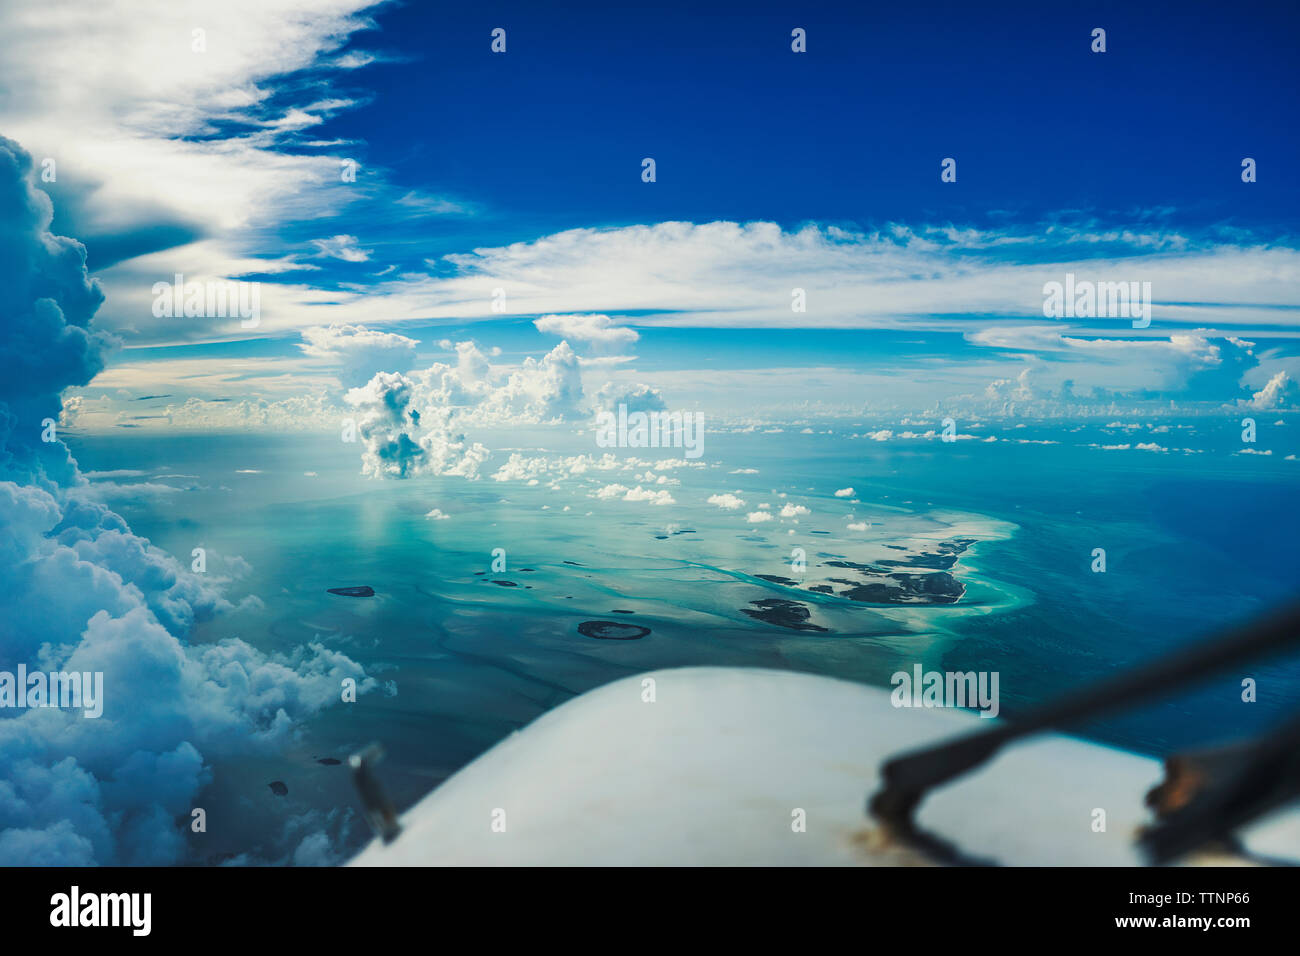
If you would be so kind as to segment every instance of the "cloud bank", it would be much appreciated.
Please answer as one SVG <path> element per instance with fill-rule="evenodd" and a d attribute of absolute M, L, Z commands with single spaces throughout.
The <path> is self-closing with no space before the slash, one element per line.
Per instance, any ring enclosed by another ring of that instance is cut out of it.
<path fill-rule="evenodd" d="M 43 440 L 44 419 L 59 416 L 62 389 L 89 381 L 101 367 L 109 340 L 91 324 L 103 295 L 86 274 L 82 245 L 50 233 L 51 207 L 48 197 L 32 186 L 32 159 L 16 144 L 0 137 L 0 363 L 13 372 L 0 385 L 0 570 L 7 583 L 0 595 L 0 643 L 7 667 L 103 673 L 104 715 L 92 720 L 73 710 L 4 708 L 0 717 L 0 865 L 168 864 L 185 860 L 185 821 L 211 776 L 210 758 L 282 746 L 303 720 L 339 699 L 341 680 L 351 677 L 363 693 L 376 685 L 354 661 L 319 644 L 270 655 L 237 638 L 195 648 L 185 641 L 194 624 L 235 609 L 217 587 L 138 535 L 96 496 L 62 442 Z"/>

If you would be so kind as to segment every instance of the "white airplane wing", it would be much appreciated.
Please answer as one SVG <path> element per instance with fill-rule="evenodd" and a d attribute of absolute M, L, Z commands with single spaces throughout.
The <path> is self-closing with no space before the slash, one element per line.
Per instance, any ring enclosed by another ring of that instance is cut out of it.
<path fill-rule="evenodd" d="M 880 787 L 879 766 L 891 755 L 986 726 L 990 721 L 959 709 L 895 708 L 887 691 L 829 678 L 774 670 L 705 667 L 663 670 L 616 681 L 570 700 L 503 741 L 450 778 L 402 816 L 402 833 L 389 843 L 374 840 L 351 865 L 880 865 L 928 863 L 919 853 L 887 839 L 865 812 L 866 798 Z M 1061 735 L 1044 735 L 1009 748 L 985 765 L 928 796 L 916 816 L 919 825 L 974 856 L 1009 865 L 1141 865 L 1134 837 L 1152 818 L 1143 797 L 1164 776 L 1156 759 Z M 1264 848 L 1287 844 L 1294 853 L 1299 814 L 1289 814 L 1272 827 Z M 1102 810 L 1106 829 L 1096 828 Z"/>

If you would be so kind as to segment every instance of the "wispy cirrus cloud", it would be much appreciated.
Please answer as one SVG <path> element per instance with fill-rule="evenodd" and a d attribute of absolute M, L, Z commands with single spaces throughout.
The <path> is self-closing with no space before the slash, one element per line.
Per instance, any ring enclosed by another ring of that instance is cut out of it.
<path fill-rule="evenodd" d="M 230 336 L 217 322 L 180 327 L 154 321 L 148 313 L 149 287 L 178 273 L 193 281 L 214 281 L 251 274 L 320 273 L 321 266 L 306 260 L 318 255 L 344 266 L 369 259 L 365 238 L 339 234 L 317 245 L 293 236 L 293 224 L 328 220 L 352 212 L 376 222 L 465 214 L 465 208 L 422 191 L 393 185 L 381 164 L 363 164 L 365 143 L 313 136 L 311 131 L 366 103 L 369 94 L 352 89 L 355 71 L 383 56 L 360 49 L 388 0 L 247 0 L 198 6 L 146 0 L 125 9 L 88 0 L 17 1 L 0 7 L 0 128 L 34 155 L 60 211 L 62 227 L 88 245 L 91 267 L 109 296 L 99 321 L 134 345 Z M 329 300 L 304 283 L 277 302 Z"/>
<path fill-rule="evenodd" d="M 435 262 L 435 274 L 391 273 L 340 289 L 289 280 L 263 284 L 264 334 L 284 333 L 315 325 L 487 321 L 538 315 L 549 330 L 599 343 L 638 334 L 607 318 L 616 314 L 640 328 L 875 328 L 965 332 L 1009 321 L 1043 323 L 1043 286 L 1070 273 L 1097 281 L 1148 281 L 1152 289 L 1152 326 L 1134 331 L 1126 319 L 1072 321 L 1071 332 L 1159 336 L 1195 328 L 1229 328 L 1251 335 L 1290 334 L 1300 317 L 1300 250 L 1283 245 L 1237 246 L 1207 235 L 1194 241 L 1178 236 L 1177 252 L 1161 247 L 1155 237 L 1070 232 L 1057 224 L 1041 234 L 1029 227 L 997 232 L 937 228 L 850 232 L 840 227 L 809 225 L 791 231 L 769 222 L 667 222 L 654 225 L 570 230 L 527 241 L 448 255 Z M 171 342 L 247 337 L 237 323 L 209 320 L 150 322 L 139 314 L 145 296 L 138 284 L 121 294 L 140 341 Z"/>
<path fill-rule="evenodd" d="M 357 237 L 351 235 L 341 234 L 325 239 L 311 239 L 311 244 L 316 247 L 318 257 L 337 259 L 348 262 L 365 262 L 370 260 L 371 250 L 359 248 Z"/>
<path fill-rule="evenodd" d="M 0 114 L 9 133 L 37 156 L 56 160 L 60 183 L 73 189 L 81 225 L 95 232 L 119 230 L 164 216 L 191 223 L 206 236 L 271 220 L 295 208 L 335 208 L 353 199 L 340 180 L 338 157 L 291 153 L 283 149 L 295 134 L 355 104 L 351 98 L 328 95 L 330 77 L 370 62 L 363 53 L 342 53 L 351 36 L 372 26 L 364 12 L 378 5 L 364 0 L 275 0 L 271 3 L 240 0 L 197 9 L 160 0 L 132 5 L 130 17 L 114 6 L 74 0 L 6 5 L 0 15 Z M 277 95 L 280 78 L 311 71 L 299 104 Z"/>

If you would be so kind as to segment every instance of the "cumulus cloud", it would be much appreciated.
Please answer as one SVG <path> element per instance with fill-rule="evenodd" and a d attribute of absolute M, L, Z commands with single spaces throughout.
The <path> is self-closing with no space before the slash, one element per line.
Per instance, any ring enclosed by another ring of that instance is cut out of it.
<path fill-rule="evenodd" d="M 728 493 L 711 495 L 707 500 L 707 503 L 717 506 L 726 510 L 736 510 L 745 505 L 745 501 L 734 494 Z"/>
<path fill-rule="evenodd" d="M 30 182 L 31 161 L 14 143 L 0 139 L 0 364 L 17 372 L 0 383 L 0 572 L 8 584 L 0 593 L 0 640 L 8 667 L 103 673 L 103 713 L 98 719 L 60 708 L 24 709 L 0 720 L 0 865 L 168 864 L 184 859 L 183 831 L 175 825 L 211 779 L 210 758 L 282 747 L 305 719 L 337 699 L 341 680 L 351 677 L 365 693 L 376 685 L 354 661 L 317 643 L 269 655 L 236 638 L 191 647 L 186 640 L 195 624 L 236 609 L 220 589 L 222 578 L 196 574 L 129 527 L 79 471 L 63 443 L 40 441 L 41 416 L 59 414 L 61 389 L 88 381 L 101 368 L 108 339 L 91 326 L 102 293 L 87 277 L 81 244 L 49 233 L 50 203 Z M 244 561 L 226 562 L 236 574 L 248 571 Z"/>
<path fill-rule="evenodd" d="M 425 408 L 423 413 L 416 403 L 417 383 L 399 373 L 378 373 L 365 386 L 350 390 L 345 397 L 346 402 L 361 413 L 356 432 L 362 444 L 362 472 L 368 476 L 382 478 L 406 478 L 421 473 L 457 475 L 474 479 L 489 453 L 482 444 L 472 444 L 452 429 L 449 410 L 444 407 Z"/>
<path fill-rule="evenodd" d="M 1293 408 L 1300 404 L 1300 384 L 1290 377 L 1287 371 L 1283 370 L 1273 375 L 1264 387 L 1254 393 L 1249 400 L 1238 403 L 1244 406 L 1256 410 L 1265 410 Z"/>
<path fill-rule="evenodd" d="M 1030 382 L 1032 372 L 1031 368 L 1026 367 L 1020 371 L 1015 379 L 1002 378 L 990 382 L 985 389 L 985 394 L 989 399 L 1002 402 L 1011 401 L 1025 401 L 1035 397 L 1035 393 Z"/>
<path fill-rule="evenodd" d="M 169 428 L 192 431 L 238 430 L 310 431 L 337 431 L 344 419 L 346 409 L 320 394 L 291 396 L 280 400 L 260 397 L 235 401 L 190 397 L 182 403 L 165 405 L 162 414 Z"/>
<path fill-rule="evenodd" d="M 0 365 L 6 372 L 0 380 L 0 399 L 19 420 L 0 423 L 0 427 L 36 428 L 43 417 L 57 418 L 63 409 L 59 393 L 66 387 L 87 384 L 103 367 L 105 353 L 112 343 L 112 338 L 91 328 L 91 320 L 104 298 L 98 284 L 86 278 L 86 250 L 78 241 L 49 233 L 54 211 L 49 197 L 32 184 L 32 159 L 16 142 L 0 137 L 0 288 L 0 315 L 5 319 L 4 335 L 0 342 Z"/>
<path fill-rule="evenodd" d="M 475 343 L 466 341 L 455 344 L 457 364 L 437 363 L 427 369 L 412 373 L 379 372 L 363 385 L 349 390 L 343 400 L 362 415 L 356 427 L 362 446 L 363 473 L 375 477 L 406 478 L 422 472 L 476 478 L 490 451 L 480 443 L 469 441 L 464 430 L 476 426 L 511 425 L 573 421 L 587 415 L 578 357 L 564 340 L 539 360 L 529 355 L 516 367 L 496 367 Z M 517 477 L 511 469 L 527 467 L 521 460 L 492 476 L 502 481 Z"/>
<path fill-rule="evenodd" d="M 569 456 L 557 455 L 528 456 L 513 451 L 506 462 L 498 467 L 492 478 L 497 481 L 522 481 L 535 485 L 544 477 L 550 487 L 557 487 L 559 482 L 569 479 L 597 481 L 599 473 L 636 471 L 645 468 L 644 474 L 636 474 L 632 480 L 642 483 L 679 484 L 678 480 L 655 472 L 685 467 L 701 467 L 701 462 L 682 459 L 645 460 L 634 457 L 615 456 L 607 451 L 598 457 L 587 454 Z M 620 495 L 628 491 L 625 485 L 611 485 Z M 604 497 L 611 496 L 616 492 L 612 489 Z"/>
<path fill-rule="evenodd" d="M 666 489 L 644 489 L 639 485 L 628 490 L 622 500 L 633 502 L 646 502 L 653 505 L 662 506 L 674 504 L 675 500 Z"/>
<path fill-rule="evenodd" d="M 639 384 L 632 386 L 622 386 L 607 382 L 597 393 L 593 401 L 593 408 L 598 411 L 616 411 L 620 405 L 626 406 L 627 413 L 663 411 L 667 408 L 662 392 L 645 384 Z"/>
<path fill-rule="evenodd" d="M 986 387 L 984 397 L 1009 409 L 1011 405 L 1057 399 L 1069 402 L 1089 393 L 1103 399 L 1115 394 L 1180 393 L 1193 399 L 1214 396 L 1221 398 L 1240 390 L 1239 381 L 1243 372 L 1259 364 L 1250 344 L 1237 337 L 1213 338 L 1201 330 L 1138 338 L 1070 334 L 1052 326 L 1027 325 L 1014 327 L 1000 326 L 966 334 L 966 339 L 976 345 L 1017 352 L 1029 363 L 1013 378 L 996 379 Z"/>
<path fill-rule="evenodd" d="M 299 347 L 307 355 L 338 364 L 340 380 L 346 389 L 363 385 L 378 372 L 407 372 L 413 367 L 418 341 L 402 335 L 374 330 L 358 325 L 332 325 L 304 329 L 302 335 L 304 342 Z"/>
<path fill-rule="evenodd" d="M 469 423 L 491 425 L 569 421 L 586 417 L 579 359 L 567 342 L 562 341 L 540 359 L 528 355 L 517 367 L 497 366 L 473 341 L 455 343 L 456 364 L 438 363 L 411 376 L 423 403 L 454 412 L 458 418 Z"/>

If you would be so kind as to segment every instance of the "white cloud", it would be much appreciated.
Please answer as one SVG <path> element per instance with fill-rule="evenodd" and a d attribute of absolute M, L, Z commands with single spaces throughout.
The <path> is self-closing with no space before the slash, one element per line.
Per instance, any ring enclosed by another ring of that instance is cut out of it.
<path fill-rule="evenodd" d="M 347 409 L 333 404 L 321 394 L 274 400 L 256 398 L 235 402 L 203 399 L 192 397 L 179 404 L 169 404 L 162 410 L 167 427 L 191 431 L 265 429 L 279 431 L 340 431 L 344 418 L 351 417 Z"/>
<path fill-rule="evenodd" d="M 409 371 L 413 364 L 418 341 L 401 335 L 368 329 L 363 326 L 335 325 L 326 327 L 313 327 L 302 330 L 304 342 L 300 347 L 304 354 L 340 365 L 340 380 L 344 386 L 350 388 L 362 385 L 379 371 L 402 372 Z"/>
<path fill-rule="evenodd" d="M 707 500 L 708 504 L 715 505 L 726 510 L 735 510 L 745 505 L 745 501 L 734 494 L 728 493 L 711 495 Z"/>
<path fill-rule="evenodd" d="M 310 241 L 317 249 L 317 256 L 325 258 L 332 258 L 348 262 L 364 262 L 369 260 L 371 251 L 359 248 L 357 238 L 351 235 L 341 234 L 325 239 L 314 239 Z"/>
<path fill-rule="evenodd" d="M 1300 403 L 1300 384 L 1291 378 L 1286 370 L 1282 370 L 1273 375 L 1264 387 L 1253 394 L 1250 400 L 1239 403 L 1247 407 L 1258 410 L 1269 410 L 1294 407 Z"/>
<path fill-rule="evenodd" d="M 1071 362 L 1057 371 L 1057 378 L 1070 378 L 1075 385 L 1129 391 L 1140 388 L 1169 390 L 1183 388 L 1193 374 L 1218 367 L 1224 363 L 1223 349 L 1200 331 L 1172 334 L 1167 337 L 1086 337 L 1064 333 L 1059 326 L 1036 326 L 994 327 L 967 334 L 966 338 L 974 344 L 1002 349 L 1015 349 Z M 988 389 L 988 397 L 1023 401 L 1039 396 L 1030 383 L 1031 369 L 1025 368 L 1014 384 L 1006 380 L 995 382 Z"/>
<path fill-rule="evenodd" d="M 370 23 L 360 11 L 375 5 L 365 0 L 235 0 L 195 11 L 167 0 L 138 0 L 127 15 L 117 8 L 88 0 L 49 0 L 36 7 L 23 1 L 0 6 L 0 119 L 8 134 L 39 154 L 57 158 L 59 173 L 88 187 L 77 214 L 83 230 L 111 232 L 162 221 L 224 236 L 227 253 L 247 245 L 234 231 L 304 213 L 338 210 L 359 194 L 340 181 L 338 157 L 282 149 L 303 131 L 356 104 L 350 99 L 327 94 L 324 78 L 367 63 L 365 54 L 339 56 L 337 50 Z M 275 95 L 282 78 L 309 69 L 320 71 L 311 83 L 297 83 L 296 102 Z M 195 29 L 204 30 L 205 50 L 196 50 Z M 213 136 L 218 123 L 236 131 L 224 137 Z"/>
<path fill-rule="evenodd" d="M 365 386 L 349 390 L 344 400 L 363 415 L 357 423 L 357 434 L 363 446 L 362 472 L 372 477 L 405 478 L 422 473 L 475 478 L 489 451 L 479 443 L 471 443 L 452 429 L 446 411 L 427 407 L 423 413 L 415 403 L 417 385 L 401 373 L 378 373 Z"/>
<path fill-rule="evenodd" d="M 620 405 L 626 406 L 628 413 L 659 411 L 667 410 L 662 392 L 644 384 L 638 384 L 634 386 L 621 386 L 611 382 L 605 384 L 595 396 L 592 404 L 595 410 L 616 411 Z"/>
<path fill-rule="evenodd" d="M 635 330 L 616 325 L 607 314 L 572 314 L 562 315 L 552 314 L 542 316 L 533 322 L 539 331 L 586 343 L 605 351 L 626 347 L 636 342 L 640 337 Z"/>
<path fill-rule="evenodd" d="M 633 502 L 647 502 L 653 505 L 660 506 L 674 504 L 675 500 L 666 489 L 644 489 L 639 485 L 627 491 L 623 500 Z"/>
<path fill-rule="evenodd" d="M 511 454 L 507 462 L 499 467 L 492 477 L 497 481 L 526 481 L 537 478 L 547 473 L 551 467 L 551 463 L 544 457 L 526 457 L 517 452 Z"/>
<path fill-rule="evenodd" d="M 33 669 L 103 673 L 104 713 L 96 720 L 59 708 L 28 709 L 0 721 L 0 764 L 5 770 L 0 807 L 0 863 L 10 865 L 171 864 L 185 858 L 184 836 L 174 820 L 189 813 L 213 774 L 207 761 L 224 755 L 283 753 L 302 721 L 337 701 L 340 682 L 350 677 L 364 694 L 377 683 L 347 657 L 316 643 L 266 653 L 236 638 L 188 644 L 194 625 L 262 603 L 250 594 L 235 604 L 224 587 L 250 569 L 240 557 L 224 556 L 225 574 L 199 574 L 132 530 L 124 519 L 97 499 L 113 482 L 87 482 L 62 443 L 42 443 L 31 429 L 0 428 L 0 573 L 13 585 L 0 592 L 0 639 L 7 661 Z M 90 329 L 100 296 L 86 275 L 81 245 L 49 233 L 49 200 L 27 188 L 28 159 L 0 139 L 0 203 L 7 211 L 0 279 L 0 347 L 28 349 L 24 377 L 0 379 L 0 403 L 11 417 L 58 410 L 62 389 L 83 382 L 97 369 L 107 343 Z"/>
<path fill-rule="evenodd" d="M 656 490 L 643 488 L 640 484 L 632 488 L 618 483 L 613 483 L 602 487 L 595 491 L 592 496 L 604 500 L 621 500 L 631 502 L 644 502 L 658 506 L 674 504 L 675 500 L 667 490 L 663 489 Z"/>
<path fill-rule="evenodd" d="M 817 327 L 914 327 L 920 319 L 927 328 L 960 328 L 962 324 L 930 317 L 968 313 L 1011 315 L 1042 321 L 1042 285 L 1068 271 L 1149 276 L 1156 290 L 1176 290 L 1179 301 L 1191 300 L 1188 287 L 1197 288 L 1199 307 L 1154 305 L 1155 321 L 1239 324 L 1268 319 L 1266 306 L 1300 299 L 1300 253 L 1289 249 L 1250 249 L 1211 244 L 1193 248 L 1181 236 L 1093 236 L 1086 229 L 952 234 L 934 229 L 915 231 L 899 226 L 868 234 L 812 225 L 790 233 L 768 222 L 663 223 L 653 225 L 566 231 L 526 242 L 445 257 L 462 276 L 419 283 L 450 311 L 487 317 L 491 309 L 479 290 L 494 283 L 510 289 L 510 308 L 518 313 L 652 313 L 637 318 L 640 326 L 786 327 L 804 321 Z M 1076 261 L 1092 245 L 1119 241 L 1133 254 L 1123 259 Z M 803 320 L 789 312 L 789 289 L 804 287 L 815 306 Z M 972 250 L 999 247 L 1025 255 L 1028 265 L 971 256 Z M 925 277 L 900 283 L 899 275 Z"/>
<path fill-rule="evenodd" d="M 1103 261 L 1086 257 L 1094 244 L 1116 239 L 1063 228 L 969 235 L 900 227 L 862 234 L 812 224 L 792 233 L 766 222 L 666 222 L 653 225 L 570 230 L 504 246 L 479 248 L 431 261 L 436 275 L 394 274 L 361 290 L 316 289 L 304 284 L 276 283 L 263 288 L 263 325 L 269 332 L 325 323 L 377 324 L 418 319 L 473 321 L 499 319 L 484 289 L 506 288 L 509 315 L 543 315 L 548 329 L 603 349 L 631 341 L 636 331 L 614 325 L 610 315 L 636 313 L 638 326 L 726 327 L 901 328 L 968 332 L 1018 319 L 1042 324 L 1042 285 L 1068 272 L 1148 276 L 1156 289 L 1153 327 L 1240 326 L 1277 323 L 1277 306 L 1300 300 L 1300 251 L 1282 248 L 1246 248 L 1203 241 L 1199 246 L 1170 236 L 1127 237 L 1129 256 Z M 110 275 L 113 310 L 138 310 L 147 300 L 138 289 L 144 275 L 118 286 Z M 199 274 L 233 269 L 234 251 L 227 246 L 223 260 L 211 248 L 187 271 Z M 803 316 L 789 312 L 789 289 L 805 287 L 816 306 Z M 141 330 L 155 340 L 194 334 L 171 325 Z M 179 251 L 150 266 L 153 277 L 168 276 L 179 261 Z M 1107 319 L 1076 332 L 1131 333 Z M 202 330 L 209 336 L 238 337 L 236 323 Z M 995 248 L 1026 257 L 1024 262 L 1004 261 L 986 253 Z M 1204 303 L 1194 306 L 1165 304 L 1167 298 Z"/>

